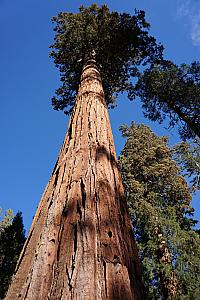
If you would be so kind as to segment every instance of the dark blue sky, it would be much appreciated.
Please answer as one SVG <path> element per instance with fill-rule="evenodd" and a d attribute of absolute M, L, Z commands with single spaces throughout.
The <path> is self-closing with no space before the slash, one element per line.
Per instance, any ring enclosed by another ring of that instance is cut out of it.
<path fill-rule="evenodd" d="M 0 119 L 0 135 L 1 139 L 0 156 L 1 171 L 0 176 L 0 206 L 4 209 L 13 208 L 15 213 L 19 210 L 23 212 L 25 227 L 29 229 L 31 221 L 55 163 L 66 131 L 68 120 L 62 112 L 57 112 L 52 109 L 50 100 L 59 84 L 59 73 L 48 56 L 49 51 L 48 47 L 52 43 L 54 33 L 50 18 L 61 11 L 77 11 L 78 7 L 83 4 L 87 6 L 95 1 L 31 0 L 0 0 L 0 98 L 1 102 Z M 107 4 L 113 10 L 132 13 L 135 8 L 145 10 L 147 19 L 151 24 L 151 32 L 165 47 L 165 58 L 173 60 L 177 64 L 184 62 L 189 63 L 194 60 L 198 60 L 200 52 L 200 5 L 198 1 L 182 0 L 137 0 L 133 1 L 127 0 L 112 0 L 108 1 L 96 1 L 97 4 Z M 123 123 L 130 124 L 131 120 L 149 125 L 158 135 L 169 135 L 171 145 L 179 140 L 175 130 L 168 130 L 156 123 L 151 123 L 143 117 L 138 100 L 130 103 L 124 96 L 119 98 L 118 107 L 110 112 L 111 121 L 117 153 L 122 149 L 124 141 L 121 137 L 118 128 Z M 195 208 L 199 207 L 196 195 L 194 202 Z M 200 219 L 200 213 L 195 215 Z"/>

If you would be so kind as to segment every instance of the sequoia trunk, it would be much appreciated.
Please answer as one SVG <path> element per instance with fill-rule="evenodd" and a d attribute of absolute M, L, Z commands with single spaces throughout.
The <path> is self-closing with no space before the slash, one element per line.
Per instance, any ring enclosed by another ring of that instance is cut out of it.
<path fill-rule="evenodd" d="M 164 274 L 164 269 L 161 269 L 159 274 L 161 287 L 164 297 L 164 299 L 173 299 L 177 295 L 178 287 L 178 280 L 176 275 L 174 271 L 171 271 L 171 272 L 167 278 L 165 272 Z M 170 253 L 165 241 L 165 240 L 161 232 L 158 227 L 155 227 L 155 233 L 158 239 L 159 246 L 159 250 L 157 250 L 157 257 L 158 261 L 163 264 L 163 268 L 168 265 L 170 269 L 172 266 L 172 262 Z"/>
<path fill-rule="evenodd" d="M 132 229 L 127 210 L 127 206 L 117 165 L 112 134 L 100 76 L 94 61 L 90 60 L 84 67 L 76 103 L 70 121 L 68 131 L 57 162 L 49 182 L 43 195 L 35 216 L 25 245 L 20 257 L 17 268 L 5 300 L 22 299 L 39 300 L 49 299 L 53 300 L 62 299 L 92 299 L 144 299 L 138 258 L 133 237 Z"/>

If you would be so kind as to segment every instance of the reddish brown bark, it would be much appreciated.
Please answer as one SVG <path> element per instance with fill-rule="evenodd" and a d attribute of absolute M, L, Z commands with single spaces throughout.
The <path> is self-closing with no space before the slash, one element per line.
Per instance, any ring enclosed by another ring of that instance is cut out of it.
<path fill-rule="evenodd" d="M 105 102 L 100 76 L 94 62 L 90 61 L 83 71 L 77 99 L 69 125 L 68 131 L 57 162 L 49 182 L 40 202 L 30 230 L 29 235 L 23 250 L 11 285 L 5 300 L 22 299 L 38 300 L 43 299 L 92 299 L 144 299 L 139 265 L 136 248 L 132 236 L 132 229 L 127 210 L 127 206 L 119 173 L 117 166 L 113 140 L 107 108 Z"/>
<path fill-rule="evenodd" d="M 163 293 L 165 299 L 173 299 L 177 295 L 178 287 L 178 280 L 176 275 L 174 271 L 171 271 L 171 274 L 167 277 L 163 270 L 161 270 L 159 275 L 160 275 L 161 286 Z M 157 226 L 155 229 L 155 233 L 157 236 L 159 244 L 159 249 L 157 252 L 157 257 L 159 261 L 165 265 L 168 265 L 171 269 L 172 267 L 172 262 L 170 253 L 165 241 L 165 240 L 161 232 Z"/>

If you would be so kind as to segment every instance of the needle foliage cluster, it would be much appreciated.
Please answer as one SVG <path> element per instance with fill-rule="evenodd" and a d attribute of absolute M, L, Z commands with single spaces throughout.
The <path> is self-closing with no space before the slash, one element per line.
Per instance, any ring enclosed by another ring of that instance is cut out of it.
<path fill-rule="evenodd" d="M 200 138 L 195 138 L 197 139 L 192 140 L 192 142 L 182 142 L 174 146 L 172 150 L 173 157 L 179 165 L 180 166 L 183 173 L 189 178 L 190 178 L 191 190 L 193 192 L 197 191 L 195 190 L 200 190 Z"/>
<path fill-rule="evenodd" d="M 195 138 L 196 136 L 200 136 L 200 62 L 194 62 L 190 65 L 184 64 L 178 66 L 170 61 L 159 61 L 159 64 L 152 65 L 148 70 L 145 70 L 136 86 L 137 94 L 140 98 L 143 104 L 144 111 L 144 115 L 151 120 L 161 122 L 168 117 L 169 125 L 173 127 L 177 124 L 181 138 L 185 140 L 186 139 Z"/>

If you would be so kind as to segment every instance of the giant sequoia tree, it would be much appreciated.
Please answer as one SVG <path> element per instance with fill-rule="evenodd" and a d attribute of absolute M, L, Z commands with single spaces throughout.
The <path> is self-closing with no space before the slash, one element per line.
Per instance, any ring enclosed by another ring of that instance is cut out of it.
<path fill-rule="evenodd" d="M 194 209 L 191 206 L 191 195 L 186 181 L 179 173 L 179 169 L 175 162 L 172 158 L 170 150 L 167 145 L 167 141 L 166 137 L 158 137 L 146 126 L 142 124 L 138 125 L 132 123 L 130 127 L 126 126 L 122 127 L 123 134 L 127 139 L 125 146 L 120 157 L 121 172 L 126 192 L 140 258 L 142 262 L 142 273 L 145 285 L 150 299 L 198 299 L 200 291 L 200 285 L 199 281 L 200 271 L 200 240 L 198 235 L 193 228 L 195 222 L 192 217 Z"/>
<path fill-rule="evenodd" d="M 161 58 L 162 47 L 157 45 L 155 39 L 148 34 L 149 25 L 145 20 L 143 11 L 136 11 L 133 16 L 124 13 L 110 12 L 106 6 L 98 7 L 94 4 L 89 8 L 81 7 L 79 14 L 61 13 L 54 18 L 56 35 L 51 55 L 60 70 L 62 85 L 57 91 L 53 101 L 54 108 L 64 110 L 67 114 L 72 112 L 66 137 L 50 180 L 40 202 L 25 245 L 20 257 L 13 280 L 8 292 L 6 299 L 29 299 L 33 300 L 48 299 L 144 299 L 140 270 L 135 244 L 132 235 L 132 229 L 127 210 L 127 206 L 118 169 L 107 109 L 109 105 L 113 105 L 116 96 L 119 91 L 128 91 L 130 99 L 135 96 L 131 77 L 137 76 L 138 68 L 142 63 L 145 68 Z"/>

